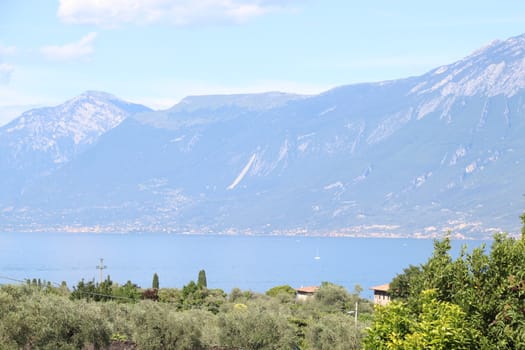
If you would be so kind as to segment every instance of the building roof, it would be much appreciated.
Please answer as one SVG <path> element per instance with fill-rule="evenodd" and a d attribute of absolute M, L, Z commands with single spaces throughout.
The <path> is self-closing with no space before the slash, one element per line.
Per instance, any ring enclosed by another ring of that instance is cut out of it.
<path fill-rule="evenodd" d="M 318 286 L 309 286 L 305 287 L 301 287 L 296 289 L 297 292 L 299 293 L 303 293 L 312 294 L 316 292 L 319 288 Z"/>
<path fill-rule="evenodd" d="M 389 290 L 389 283 L 388 283 L 386 284 L 385 284 L 369 288 L 372 290 L 377 291 L 379 291 L 388 292 Z"/>

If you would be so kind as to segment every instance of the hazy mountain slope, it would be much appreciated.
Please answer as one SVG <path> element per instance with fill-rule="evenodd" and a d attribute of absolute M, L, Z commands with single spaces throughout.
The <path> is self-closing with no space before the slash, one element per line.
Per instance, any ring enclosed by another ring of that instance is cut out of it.
<path fill-rule="evenodd" d="M 26 187 L 18 202 L 2 219 L 17 228 L 31 212 L 42 227 L 89 226 L 100 225 L 109 230 L 282 233 L 299 232 L 368 235 L 435 235 L 448 231 L 474 237 L 488 237 L 496 230 L 518 231 L 520 224 L 518 217 L 524 208 L 525 178 L 525 88 L 525 35 L 496 42 L 453 64 L 437 68 L 421 76 L 400 80 L 340 87 L 315 96 L 301 96 L 276 93 L 245 95 L 189 97 L 169 110 L 136 114 L 100 135 L 96 145 L 77 155 L 49 176 L 43 177 Z"/>
<path fill-rule="evenodd" d="M 96 143 L 99 137 L 109 130 L 117 126 L 127 117 L 135 113 L 149 111 L 147 107 L 126 102 L 106 93 L 89 91 L 58 106 L 34 109 L 26 112 L 16 119 L 0 128 L 0 166 L 4 183 L 1 189 L 0 193 L 6 193 L 1 190 L 18 189 L 25 186 L 25 182 L 43 175 L 50 174 L 54 169 L 67 162 Z"/>

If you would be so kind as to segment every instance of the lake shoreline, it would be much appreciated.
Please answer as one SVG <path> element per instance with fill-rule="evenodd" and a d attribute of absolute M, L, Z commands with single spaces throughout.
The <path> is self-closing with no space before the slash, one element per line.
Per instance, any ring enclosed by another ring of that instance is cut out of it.
<path fill-rule="evenodd" d="M 430 240 L 442 239 L 448 236 L 453 240 L 465 241 L 488 240 L 492 240 L 493 235 L 500 232 L 494 232 L 493 234 L 479 237 L 466 236 L 460 233 L 446 233 L 420 234 L 407 234 L 385 233 L 370 234 L 340 233 L 336 232 L 330 233 L 303 233 L 299 234 L 294 232 L 270 233 L 214 232 L 205 232 L 207 233 L 188 231 L 150 231 L 130 230 L 128 231 L 87 229 L 83 228 L 76 230 L 11 230 L 0 230 L 0 235 L 3 232 L 17 234 L 69 234 L 73 235 L 77 234 L 118 235 L 141 235 L 158 234 L 188 236 L 212 237 L 216 236 L 233 237 L 290 237 L 301 238 L 305 237 L 312 238 L 345 238 L 368 239 L 407 239 Z M 509 237 L 517 238 L 521 235 L 507 233 Z"/>

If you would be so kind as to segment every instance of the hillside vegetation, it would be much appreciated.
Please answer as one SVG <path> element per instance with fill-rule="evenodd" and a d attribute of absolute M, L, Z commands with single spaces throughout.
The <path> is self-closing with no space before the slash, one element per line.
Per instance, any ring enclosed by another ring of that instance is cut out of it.
<path fill-rule="evenodd" d="M 44 282 L 34 281 L 21 285 L 5 285 L 0 287 L 0 342 L 2 349 L 197 349 L 360 349 L 364 330 L 371 318 L 372 307 L 368 301 L 359 298 L 360 287 L 356 286 L 355 293 L 348 293 L 343 287 L 324 282 L 312 300 L 301 302 L 296 301 L 295 290 L 288 286 L 278 286 L 263 294 L 234 289 L 228 294 L 221 290 L 206 288 L 205 275 L 201 272 L 197 283 L 192 281 L 182 288 L 140 289 L 131 282 L 121 286 L 115 284 L 108 278 L 102 283 L 80 281 L 70 292 L 65 285 L 56 287 Z M 360 308 L 358 322 L 354 324 L 354 316 L 347 311 L 354 310 L 357 301 Z"/>

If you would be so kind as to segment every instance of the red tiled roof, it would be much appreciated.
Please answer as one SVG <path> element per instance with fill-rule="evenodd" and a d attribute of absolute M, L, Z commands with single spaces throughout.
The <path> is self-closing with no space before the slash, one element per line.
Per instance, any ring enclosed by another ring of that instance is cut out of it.
<path fill-rule="evenodd" d="M 389 283 L 388 283 L 386 284 L 385 284 L 369 288 L 372 290 L 377 291 L 379 291 L 388 292 L 389 290 Z"/>
<path fill-rule="evenodd" d="M 319 288 L 318 286 L 310 286 L 306 287 L 301 287 L 296 289 L 297 292 L 300 293 L 312 293 L 312 294 L 316 292 Z"/>

